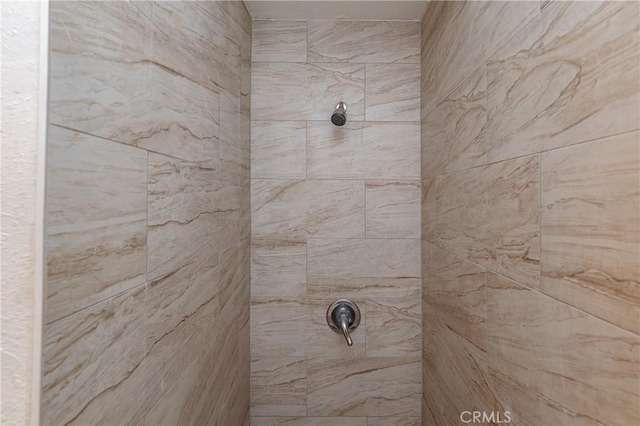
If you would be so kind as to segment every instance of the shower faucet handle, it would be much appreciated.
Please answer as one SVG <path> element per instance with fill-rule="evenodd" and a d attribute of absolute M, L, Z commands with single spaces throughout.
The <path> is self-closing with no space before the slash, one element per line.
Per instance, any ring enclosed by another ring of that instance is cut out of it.
<path fill-rule="evenodd" d="M 326 316 L 328 325 L 334 332 L 343 334 L 348 346 L 352 346 L 353 342 L 350 333 L 356 329 L 360 322 L 360 311 L 357 305 L 353 302 L 347 299 L 338 299 L 329 306 Z"/>

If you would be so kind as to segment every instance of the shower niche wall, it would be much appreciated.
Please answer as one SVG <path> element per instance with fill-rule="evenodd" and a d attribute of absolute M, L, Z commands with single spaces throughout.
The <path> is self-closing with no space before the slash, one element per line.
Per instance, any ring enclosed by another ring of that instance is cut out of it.
<path fill-rule="evenodd" d="M 330 21 L 254 20 L 252 58 L 252 167 L 251 412 L 253 426 L 282 424 L 407 425 L 421 424 L 420 185 L 420 22 L 391 21 Z M 352 333 L 353 346 L 348 347 L 343 336 L 332 331 L 327 325 L 326 310 L 336 299 L 349 298 L 359 305 L 362 317 L 359 327 Z M 339 100 L 347 103 L 347 122 L 340 128 L 329 120 Z"/>

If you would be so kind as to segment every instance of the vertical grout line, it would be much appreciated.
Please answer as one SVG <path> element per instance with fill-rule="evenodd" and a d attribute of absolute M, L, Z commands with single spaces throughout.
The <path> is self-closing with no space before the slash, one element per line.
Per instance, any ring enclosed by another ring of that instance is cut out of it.
<path fill-rule="evenodd" d="M 538 285 L 541 293 L 544 293 L 542 271 L 543 232 L 542 224 L 543 204 L 543 194 L 542 187 L 543 183 L 542 166 L 542 155 L 540 152 L 538 155 L 538 168 L 539 190 L 538 215 L 539 214 L 538 220 L 539 230 L 539 272 L 538 270 L 539 280 Z"/>

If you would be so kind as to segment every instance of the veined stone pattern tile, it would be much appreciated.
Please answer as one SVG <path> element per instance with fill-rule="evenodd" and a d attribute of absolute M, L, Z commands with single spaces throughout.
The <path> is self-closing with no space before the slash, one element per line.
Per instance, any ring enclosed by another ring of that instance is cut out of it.
<path fill-rule="evenodd" d="M 273 358 L 264 356 L 251 361 L 251 414 L 255 416 L 295 416 L 306 415 L 307 407 L 307 365 L 304 357 L 281 357 Z"/>
<path fill-rule="evenodd" d="M 306 123 L 298 121 L 253 121 L 251 131 L 251 168 L 252 178 L 301 179 L 306 178 Z"/>
<path fill-rule="evenodd" d="M 94 3 L 70 6 L 61 2 L 52 8 L 51 77 L 50 97 L 51 111 L 49 122 L 106 138 L 216 167 L 218 162 L 219 112 L 219 95 L 216 88 L 209 90 L 182 76 L 153 63 L 148 56 L 152 46 L 151 24 L 135 7 L 122 5 Z M 107 27 L 101 22 L 95 22 L 98 16 L 112 25 Z M 81 26 L 78 15 L 83 17 Z M 114 29 L 120 29 L 115 37 Z"/>
<path fill-rule="evenodd" d="M 391 300 L 379 299 L 375 301 L 367 301 L 366 306 L 367 322 L 366 351 L 368 357 L 393 357 L 412 356 L 419 357 L 421 353 L 421 298 L 416 298 L 401 300 Z"/>
<path fill-rule="evenodd" d="M 487 89 L 489 161 L 495 161 L 547 150 L 637 129 L 640 125 L 640 81 L 638 77 L 638 63 L 640 59 L 640 24 L 637 17 L 640 12 L 638 2 L 555 2 L 544 10 L 526 29 L 511 40 L 487 65 Z"/>
<path fill-rule="evenodd" d="M 148 263 L 148 278 L 152 279 L 170 273 L 175 269 L 203 256 L 216 257 L 219 251 L 232 245 L 239 240 L 238 232 L 240 181 L 240 176 L 217 171 L 194 164 L 155 154 L 150 154 L 149 161 Z"/>
<path fill-rule="evenodd" d="M 435 63 L 435 78 L 429 78 L 429 82 L 423 86 L 422 98 L 426 100 L 421 111 L 424 116 L 433 110 L 452 90 L 459 83 L 479 65 L 491 57 L 507 40 L 511 40 L 525 25 L 539 13 L 538 1 L 508 2 L 447 2 L 438 16 L 433 31 L 433 46 L 429 46 L 430 52 L 426 60 Z M 434 75 L 430 72 L 429 77 Z"/>
<path fill-rule="evenodd" d="M 302 241 L 288 240 L 273 240 L 253 239 L 252 244 L 251 283 L 251 296 L 256 297 L 287 297 L 304 296 L 306 292 L 306 266 L 307 262 L 306 251 L 306 243 Z"/>
<path fill-rule="evenodd" d="M 309 178 L 374 179 L 420 179 L 420 125 L 416 123 L 349 123 L 339 128 L 327 121 L 322 123 L 308 123 L 307 136 L 307 173 Z"/>
<path fill-rule="evenodd" d="M 389 300 L 415 299 L 421 295 L 421 284 L 419 278 L 351 278 L 341 279 L 331 278 L 328 273 L 327 276 L 322 278 L 310 278 L 307 284 L 307 295 L 314 297 L 321 297 L 338 299 L 343 297 L 355 299 L 376 300 L 383 298 Z"/>
<path fill-rule="evenodd" d="M 353 363 L 345 362 L 340 358 L 333 359 L 321 358 L 308 360 L 307 398 L 308 412 L 309 416 L 361 416 L 365 415 L 394 416 L 420 416 L 421 382 L 420 373 L 421 363 L 418 358 L 395 358 L 366 358 Z M 336 389 L 342 390 L 336 394 Z"/>
<path fill-rule="evenodd" d="M 307 54 L 307 21 L 282 20 L 254 20 L 252 23 L 252 62 L 306 62 Z"/>
<path fill-rule="evenodd" d="M 300 297 L 275 299 L 271 298 L 262 298 L 252 297 L 250 322 L 251 336 L 251 353 L 254 358 L 263 357 L 278 357 L 305 356 L 308 331 L 311 327 L 311 316 L 304 301 Z"/>
<path fill-rule="evenodd" d="M 436 177 L 436 221 L 432 241 L 437 245 L 458 255 L 534 288 L 539 288 L 540 261 L 539 192 L 539 156 L 530 156 Z"/>
<path fill-rule="evenodd" d="M 301 181 L 293 180 L 252 180 L 252 237 L 257 238 L 286 239 L 297 239 L 329 237 L 340 238 L 364 238 L 364 181 L 314 180 Z"/>
<path fill-rule="evenodd" d="M 366 191 L 366 218 L 365 233 L 367 238 L 420 238 L 420 228 L 421 194 L 419 181 L 367 181 L 365 185 Z"/>
<path fill-rule="evenodd" d="M 127 291 L 48 325 L 45 330 L 42 416 L 49 422 L 57 424 L 75 423 L 82 424 L 96 423 L 118 424 L 123 417 L 135 424 L 162 395 L 161 383 L 173 383 L 201 352 L 204 344 L 211 336 L 212 329 L 208 326 L 217 309 L 217 286 L 211 284 L 217 282 L 217 268 L 206 262 L 197 262 L 180 269 L 173 275 Z M 123 392 L 128 398 L 122 399 Z"/>
<path fill-rule="evenodd" d="M 201 85 L 213 90 L 221 87 L 236 96 L 240 96 L 240 83 L 241 55 L 239 42 L 243 41 L 237 24 L 223 8 L 230 7 L 222 2 L 156 2 L 154 8 L 153 61 Z"/>
<path fill-rule="evenodd" d="M 420 67 L 414 64 L 366 64 L 366 108 L 365 115 L 367 121 L 420 121 Z"/>
<path fill-rule="evenodd" d="M 46 236 L 46 324 L 100 301 L 146 282 L 146 174 L 147 153 L 142 150 L 53 126 L 49 126 L 48 142 Z"/>
<path fill-rule="evenodd" d="M 420 60 L 420 24 L 416 22 L 384 21 L 328 21 L 316 20 L 308 22 L 308 62 L 343 62 L 366 63 L 408 63 L 417 64 Z"/>
<path fill-rule="evenodd" d="M 367 426 L 367 417 L 252 417 L 251 422 L 251 426 Z"/>
<path fill-rule="evenodd" d="M 434 236 L 434 227 L 436 219 L 436 204 L 435 200 L 436 186 L 436 178 L 428 178 L 421 181 L 421 236 L 423 240 L 427 240 Z"/>
<path fill-rule="evenodd" d="M 414 239 L 310 239 L 307 245 L 308 257 L 307 264 L 307 273 L 308 279 L 341 279 L 364 278 L 420 278 L 420 240 Z"/>
<path fill-rule="evenodd" d="M 368 420 L 367 426 L 422 426 L 421 417 L 369 417 Z"/>
<path fill-rule="evenodd" d="M 240 101 L 238 97 L 222 89 L 220 96 L 220 170 L 245 176 L 250 176 L 250 141 L 243 141 L 240 128 L 241 124 Z"/>
<path fill-rule="evenodd" d="M 347 103 L 349 120 L 364 120 L 364 105 L 365 67 L 361 64 L 310 64 L 288 63 L 252 63 L 252 105 L 251 112 L 253 120 L 320 120 L 327 122 L 338 101 L 342 100 Z"/>
<path fill-rule="evenodd" d="M 422 122 L 422 178 L 432 178 L 440 174 L 452 172 L 486 164 L 487 160 L 487 149 L 485 136 L 487 117 L 485 103 L 485 76 L 484 65 L 477 69 L 448 95 Z"/>
<path fill-rule="evenodd" d="M 542 291 L 569 304 L 635 333 L 640 333 L 640 208 L 640 132 L 636 131 L 596 141 L 551 151 L 541 155 L 542 167 Z"/>
<path fill-rule="evenodd" d="M 638 377 L 640 354 L 640 337 L 536 292 L 495 274 L 488 274 L 488 319 L 489 347 L 494 356 L 490 357 L 490 372 L 502 409 L 511 411 L 514 421 L 519 424 L 536 425 L 547 423 L 552 418 L 555 424 L 574 425 L 577 418 L 593 424 L 637 424 L 640 420 Z"/>

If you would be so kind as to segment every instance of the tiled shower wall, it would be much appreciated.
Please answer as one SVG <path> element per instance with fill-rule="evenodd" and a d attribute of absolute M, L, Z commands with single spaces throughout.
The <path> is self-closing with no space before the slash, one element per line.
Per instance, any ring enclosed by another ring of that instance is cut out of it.
<path fill-rule="evenodd" d="M 43 424 L 199 424 L 240 425 L 249 423 L 249 332 L 248 328 L 250 245 L 249 177 L 251 20 L 242 2 L 51 2 L 50 98 L 47 177 L 46 282 L 42 416 Z"/>
<path fill-rule="evenodd" d="M 252 148 L 251 407 L 252 425 L 419 425 L 421 392 L 420 212 L 420 22 L 254 21 L 252 61 Z M 363 317 L 360 327 L 353 333 L 354 345 L 348 348 L 343 337 L 330 330 L 324 316 L 331 301 L 344 297 L 353 299 L 360 307 Z M 329 120 L 336 103 L 343 99 L 348 105 L 348 122 L 338 129 Z"/>
<path fill-rule="evenodd" d="M 422 164 L 424 424 L 460 424 L 461 411 L 498 411 L 503 421 L 508 410 L 513 424 L 548 425 L 609 424 L 639 424 L 640 319 L 639 214 L 640 181 L 639 48 L 639 6 L 637 2 L 430 2 L 422 24 Z"/>

